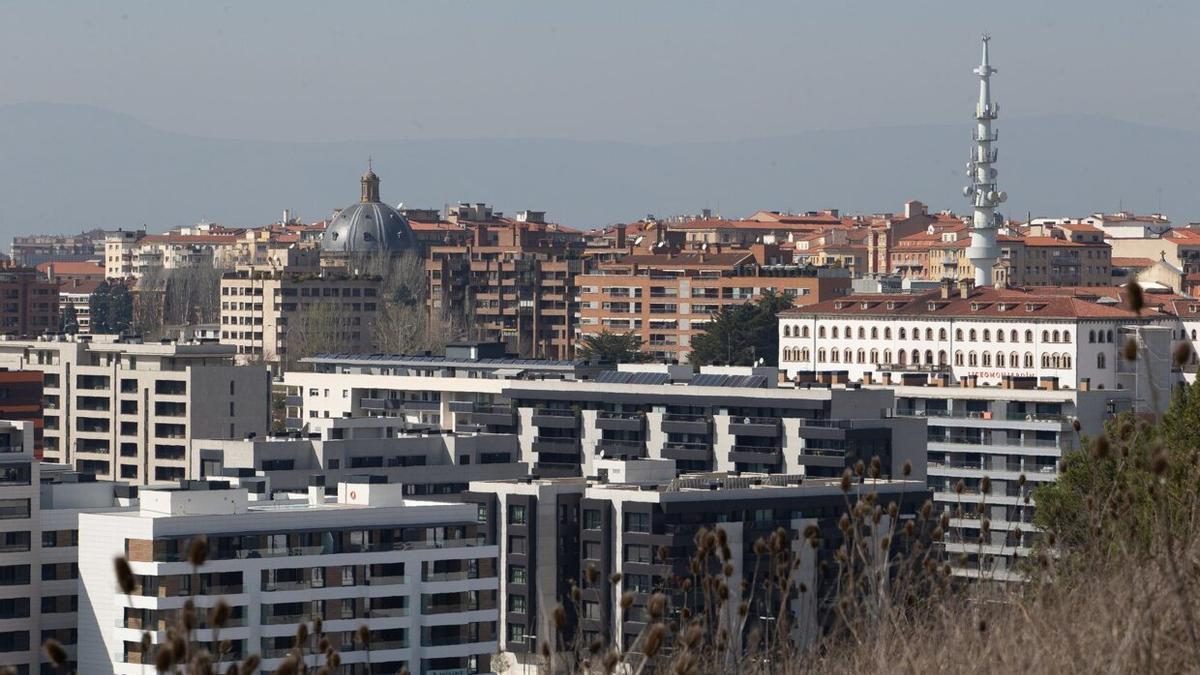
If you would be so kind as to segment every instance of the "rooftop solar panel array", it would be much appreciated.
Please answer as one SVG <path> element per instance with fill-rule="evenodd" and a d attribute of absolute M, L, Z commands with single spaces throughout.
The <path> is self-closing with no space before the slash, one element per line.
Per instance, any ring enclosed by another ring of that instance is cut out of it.
<path fill-rule="evenodd" d="M 661 385 L 669 382 L 669 377 L 666 373 L 648 372 L 603 371 L 596 375 L 595 381 L 599 383 L 624 384 L 647 385 Z"/>

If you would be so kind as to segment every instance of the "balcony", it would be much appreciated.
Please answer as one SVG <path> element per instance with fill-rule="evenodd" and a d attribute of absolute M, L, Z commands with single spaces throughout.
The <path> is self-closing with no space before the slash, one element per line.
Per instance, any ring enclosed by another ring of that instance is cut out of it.
<path fill-rule="evenodd" d="M 557 409 L 541 408 L 535 410 L 532 416 L 532 425 L 539 427 L 565 429 L 574 429 L 577 425 L 576 415 L 575 411 L 566 409 Z"/>
<path fill-rule="evenodd" d="M 400 399 L 390 398 L 362 398 L 360 401 L 360 408 L 364 410 L 383 411 L 391 411 L 398 410 L 403 406 L 404 401 Z"/>
<path fill-rule="evenodd" d="M 298 407 L 303 405 L 303 397 L 298 395 L 287 395 L 285 398 L 285 406 Z"/>
<path fill-rule="evenodd" d="M 672 413 L 667 413 L 663 416 L 662 431 L 666 433 L 699 434 L 710 434 L 711 419 L 703 415 Z"/>
<path fill-rule="evenodd" d="M 597 440 L 596 447 L 608 458 L 616 457 L 623 458 L 640 458 L 646 455 L 645 440 L 635 440 L 603 439 Z"/>
<path fill-rule="evenodd" d="M 730 416 L 729 433 L 738 436 L 775 437 L 780 434 L 780 419 L 775 417 L 744 417 Z"/>
<path fill-rule="evenodd" d="M 539 436 L 534 438 L 532 445 L 533 452 L 564 453 L 578 452 L 579 448 L 579 439 L 575 438 L 553 437 L 547 437 Z"/>
<path fill-rule="evenodd" d="M 600 411 L 597 415 L 596 427 L 602 430 L 623 431 L 630 431 L 639 432 L 645 429 L 645 418 L 642 412 L 624 412 Z"/>
<path fill-rule="evenodd" d="M 762 464 L 779 464 L 782 460 L 782 452 L 781 448 L 753 446 L 745 446 L 735 445 L 730 452 L 729 457 L 732 461 L 741 463 Z"/>
<path fill-rule="evenodd" d="M 703 443 L 675 442 L 668 442 L 663 445 L 662 455 L 664 459 L 669 459 L 695 461 L 707 461 L 712 459 L 712 449 L 711 445 Z"/>

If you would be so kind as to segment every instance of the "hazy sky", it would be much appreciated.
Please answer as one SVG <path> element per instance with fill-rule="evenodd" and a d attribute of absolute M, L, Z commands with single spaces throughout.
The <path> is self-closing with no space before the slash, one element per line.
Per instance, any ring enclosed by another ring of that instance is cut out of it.
<path fill-rule="evenodd" d="M 271 140 L 317 140 L 473 137 L 548 137 L 642 142 L 737 139 L 815 129 L 953 122 L 968 124 L 979 33 L 992 32 L 998 97 L 1006 117 L 1084 112 L 1161 126 L 1200 130 L 1200 54 L 1194 45 L 1200 2 L 1117 2 L 1110 0 L 951 2 L 656 1 L 425 2 L 125 2 L 0 2 L 0 104 L 35 101 L 83 103 L 133 115 L 159 128 L 198 135 Z"/>

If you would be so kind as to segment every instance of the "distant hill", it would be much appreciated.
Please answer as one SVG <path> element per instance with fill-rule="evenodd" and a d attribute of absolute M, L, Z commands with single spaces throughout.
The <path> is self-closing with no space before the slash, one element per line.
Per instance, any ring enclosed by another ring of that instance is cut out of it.
<path fill-rule="evenodd" d="M 834 207 L 850 212 L 897 211 L 905 199 L 919 198 L 936 208 L 966 208 L 960 193 L 972 124 L 965 113 L 962 124 L 799 133 L 791 136 L 738 141 L 653 145 L 561 140 L 399 140 L 293 143 L 202 138 L 157 130 L 130 117 L 88 107 L 56 104 L 25 104 L 0 107 L 0 242 L 16 234 L 148 225 L 153 231 L 206 219 L 230 225 L 257 225 L 275 221 L 286 207 L 313 221 L 358 198 L 357 180 L 369 155 L 374 157 L 384 199 L 417 207 L 437 207 L 462 200 L 485 201 L 509 213 L 527 208 L 545 210 L 554 221 L 580 227 L 713 208 L 728 216 L 742 216 L 759 209 L 807 210 Z M 1010 195 L 1009 214 L 1078 214 L 1124 206 L 1142 212 L 1157 210 L 1160 187 L 1163 208 L 1177 223 L 1200 219 L 1200 133 L 1140 126 L 1098 116 L 1001 119 L 998 124 L 1000 182 Z"/>

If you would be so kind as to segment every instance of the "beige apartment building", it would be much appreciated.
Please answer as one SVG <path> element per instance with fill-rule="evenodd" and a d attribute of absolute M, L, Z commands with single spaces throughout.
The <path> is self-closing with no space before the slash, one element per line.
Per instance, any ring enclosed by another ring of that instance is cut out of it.
<path fill-rule="evenodd" d="M 270 378 L 266 368 L 233 366 L 233 347 L 209 342 L 154 342 L 124 341 L 114 336 L 72 336 L 68 338 L 0 341 L 0 366 L 15 370 L 42 371 L 45 402 L 43 452 L 45 461 L 72 465 L 76 470 L 103 478 L 143 484 L 179 480 L 186 475 L 191 438 L 238 438 L 267 432 Z"/>
<path fill-rule="evenodd" d="M 686 361 L 691 351 L 691 338 L 724 306 L 749 302 L 768 290 L 791 295 L 796 305 L 810 304 L 848 293 L 851 285 L 849 272 L 841 268 L 821 269 L 781 262 L 779 247 L 756 245 L 750 248 L 717 253 L 691 252 L 629 255 L 616 262 L 605 264 L 595 273 L 577 277 L 580 301 L 580 335 L 633 332 L 642 338 L 644 350 L 658 360 Z"/>
<path fill-rule="evenodd" d="M 237 362 L 244 363 L 259 361 L 277 363 L 287 360 L 289 331 L 295 332 L 292 338 L 305 340 L 304 330 L 318 330 L 316 317 L 320 314 L 320 330 L 329 333 L 330 342 L 337 344 L 339 352 L 354 353 L 369 350 L 373 344 L 372 327 L 379 308 L 380 278 L 354 274 L 340 268 L 290 268 L 276 269 L 265 266 L 245 266 L 223 275 L 221 283 L 220 342 L 235 347 Z"/>

